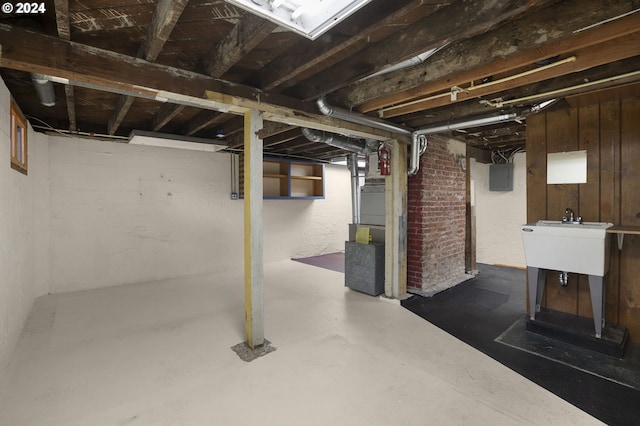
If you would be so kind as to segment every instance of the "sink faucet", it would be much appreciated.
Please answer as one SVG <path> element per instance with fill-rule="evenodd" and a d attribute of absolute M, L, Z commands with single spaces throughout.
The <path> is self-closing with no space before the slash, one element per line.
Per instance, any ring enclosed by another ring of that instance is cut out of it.
<path fill-rule="evenodd" d="M 566 208 L 564 214 L 562 218 L 562 223 L 575 224 L 581 224 L 583 220 L 581 216 L 574 217 L 574 213 L 571 208 Z"/>

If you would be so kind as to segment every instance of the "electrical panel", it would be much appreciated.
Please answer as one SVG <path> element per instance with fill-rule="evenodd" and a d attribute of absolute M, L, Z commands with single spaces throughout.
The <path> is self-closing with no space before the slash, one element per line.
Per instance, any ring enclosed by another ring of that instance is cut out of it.
<path fill-rule="evenodd" d="M 490 164 L 490 178 L 489 187 L 490 191 L 513 191 L 513 174 L 514 167 L 513 163 L 507 163 L 505 164 Z"/>

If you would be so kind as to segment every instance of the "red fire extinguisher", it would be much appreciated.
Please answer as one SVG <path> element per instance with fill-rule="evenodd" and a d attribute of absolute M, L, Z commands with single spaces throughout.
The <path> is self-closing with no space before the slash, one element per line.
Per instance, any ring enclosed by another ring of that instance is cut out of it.
<path fill-rule="evenodd" d="M 379 163 L 380 174 L 384 176 L 390 175 L 390 152 L 386 145 L 382 144 L 378 151 L 378 155 Z"/>

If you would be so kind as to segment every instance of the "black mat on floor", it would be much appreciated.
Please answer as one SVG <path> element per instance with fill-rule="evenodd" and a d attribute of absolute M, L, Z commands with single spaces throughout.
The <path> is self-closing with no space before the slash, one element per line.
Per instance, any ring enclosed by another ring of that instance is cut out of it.
<path fill-rule="evenodd" d="M 582 348 L 535 333 L 527 332 L 526 327 L 526 318 L 522 317 L 512 324 L 508 329 L 495 339 L 497 342 L 562 364 L 634 389 L 640 391 L 640 353 L 635 346 L 629 346 L 622 360 L 617 358 Z"/>
<path fill-rule="evenodd" d="M 344 252 L 338 252 L 336 253 L 332 253 L 321 255 L 303 258 L 295 258 L 291 260 L 335 271 L 345 273 L 345 267 Z"/>
<path fill-rule="evenodd" d="M 529 335 L 523 323 L 520 327 L 518 322 L 525 319 L 526 287 L 526 273 L 522 270 L 478 264 L 479 273 L 475 278 L 429 298 L 414 296 L 402 302 L 402 306 L 538 384 L 609 425 L 637 425 L 640 418 L 640 391 L 635 388 L 638 379 L 627 377 L 620 379 L 624 372 L 612 372 L 622 366 L 636 374 L 640 369 L 638 362 L 640 350 L 638 345 L 628 344 L 624 359 L 620 360 L 593 353 L 585 349 L 574 349 L 582 354 L 578 362 L 576 353 L 567 353 L 566 343 L 555 341 L 528 341 Z M 608 366 L 608 372 L 603 372 L 604 366 Z"/>

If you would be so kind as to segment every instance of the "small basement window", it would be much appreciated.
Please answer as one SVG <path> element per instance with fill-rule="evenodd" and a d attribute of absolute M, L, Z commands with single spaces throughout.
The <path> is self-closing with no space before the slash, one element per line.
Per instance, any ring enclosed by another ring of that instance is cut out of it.
<path fill-rule="evenodd" d="M 10 132 L 11 144 L 11 167 L 16 170 L 26 175 L 27 173 L 27 130 L 26 121 L 22 113 L 16 103 L 11 98 L 10 111 L 11 128 Z"/>

